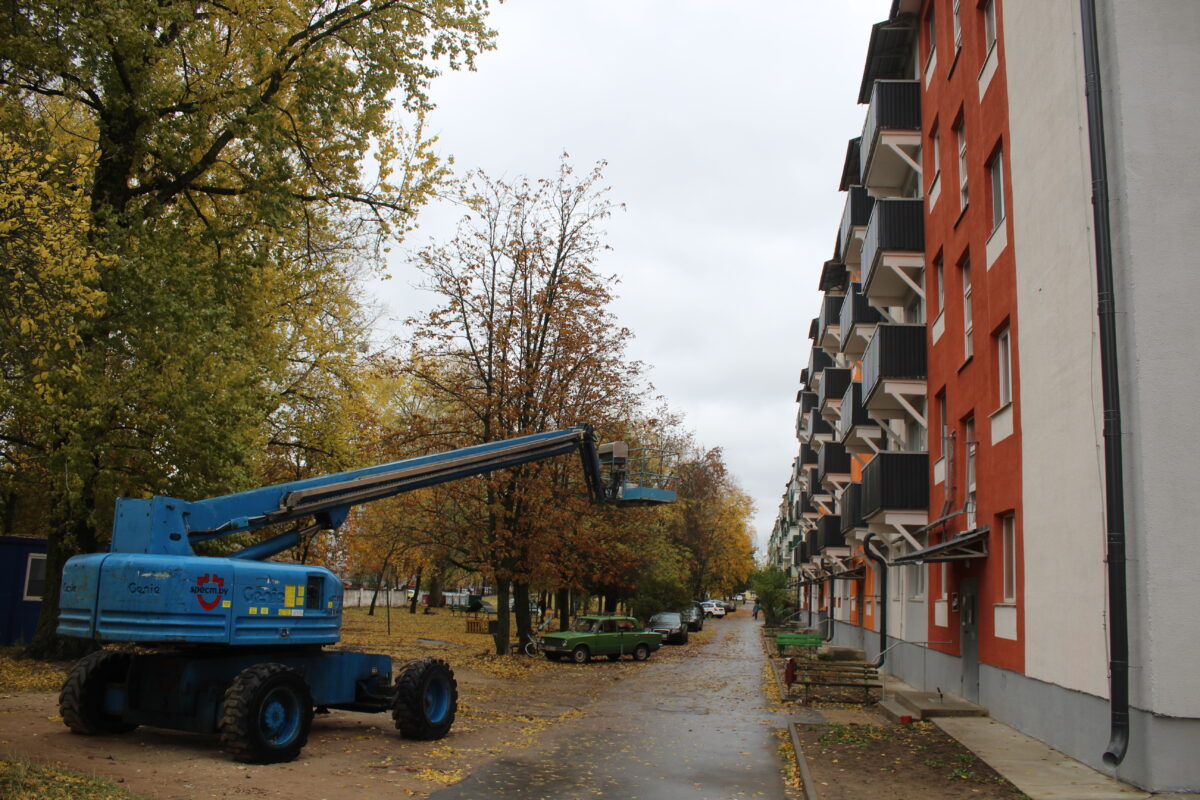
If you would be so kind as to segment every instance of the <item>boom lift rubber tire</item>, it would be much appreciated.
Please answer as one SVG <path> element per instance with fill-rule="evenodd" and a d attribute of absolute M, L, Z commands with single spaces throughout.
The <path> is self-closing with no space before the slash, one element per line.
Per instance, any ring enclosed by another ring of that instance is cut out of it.
<path fill-rule="evenodd" d="M 218 728 L 222 747 L 238 761 L 261 764 L 280 763 L 295 760 L 306 743 L 311 727 L 314 711 L 310 689 L 301 675 L 294 669 L 279 663 L 264 663 L 251 666 L 239 673 L 225 693 Z"/>
<path fill-rule="evenodd" d="M 396 693 L 392 713 L 395 725 L 405 738 L 417 740 L 436 740 L 445 736 L 453 724 L 457 710 L 458 690 L 453 671 L 444 660 L 432 658 L 425 658 L 405 664 L 395 681 Z"/>
<path fill-rule="evenodd" d="M 633 652 L 633 656 L 636 661 L 644 661 L 648 659 L 650 654 L 650 651 L 648 646 L 644 644 L 638 644 Z"/>
<path fill-rule="evenodd" d="M 589 663 L 590 658 L 590 653 L 589 648 L 585 645 L 579 645 L 571 652 L 571 658 L 574 663 L 579 664 Z"/>
<path fill-rule="evenodd" d="M 65 680 L 59 696 L 59 710 L 64 722 L 73 733 L 84 735 L 115 734 L 128 732 L 138 727 L 137 723 L 127 722 L 116 716 L 104 711 L 106 685 L 113 682 L 124 682 L 132 661 L 130 654 L 107 650 L 101 650 L 90 654 L 76 663 Z"/>

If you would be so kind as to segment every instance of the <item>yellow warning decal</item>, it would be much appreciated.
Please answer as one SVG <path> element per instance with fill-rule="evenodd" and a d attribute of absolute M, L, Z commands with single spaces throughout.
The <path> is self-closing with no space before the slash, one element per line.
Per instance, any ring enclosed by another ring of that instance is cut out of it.
<path fill-rule="evenodd" d="M 260 607 L 259 613 L 262 615 L 269 615 L 269 608 L 267 607 Z"/>
<path fill-rule="evenodd" d="M 285 604 L 288 608 L 295 606 L 296 590 L 297 586 L 291 585 L 287 585 L 285 589 Z"/>
<path fill-rule="evenodd" d="M 222 601 L 222 608 L 231 608 L 231 601 L 229 600 L 226 600 Z"/>
<path fill-rule="evenodd" d="M 250 607 L 249 610 L 249 614 L 254 615 L 256 615 L 258 610 L 257 607 Z"/>

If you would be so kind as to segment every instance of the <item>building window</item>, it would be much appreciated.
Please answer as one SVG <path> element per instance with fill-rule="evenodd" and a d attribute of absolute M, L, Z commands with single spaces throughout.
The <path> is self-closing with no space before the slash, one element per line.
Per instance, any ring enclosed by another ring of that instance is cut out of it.
<path fill-rule="evenodd" d="M 964 260 L 961 267 L 961 272 L 963 300 L 964 362 L 973 356 L 973 324 L 972 301 L 972 290 L 969 260 Z"/>
<path fill-rule="evenodd" d="M 1003 603 L 1016 603 L 1016 572 L 1015 519 L 1014 515 L 1010 514 L 1001 518 L 1001 538 L 1003 573 Z"/>
<path fill-rule="evenodd" d="M 29 553 L 23 594 L 23 601 L 41 601 L 44 595 L 46 568 L 46 554 Z"/>
<path fill-rule="evenodd" d="M 931 188 L 940 175 L 940 133 L 936 126 L 930 136 L 930 146 L 932 161 L 932 175 L 930 183 Z"/>
<path fill-rule="evenodd" d="M 937 41 L 935 15 L 932 7 L 926 19 L 926 26 L 928 42 L 928 53 L 926 63 L 934 58 L 936 51 L 936 45 Z"/>
<path fill-rule="evenodd" d="M 968 530 L 973 530 L 976 526 L 976 452 L 975 425 L 973 416 L 967 418 L 964 422 L 965 480 L 965 501 L 964 508 Z"/>
<path fill-rule="evenodd" d="M 943 457 L 949 452 L 950 440 L 950 433 L 947 415 L 947 403 L 945 390 L 937 396 L 937 405 L 940 430 L 939 434 L 940 438 L 940 452 Z"/>
<path fill-rule="evenodd" d="M 936 300 L 936 310 L 937 314 L 941 314 L 944 307 L 945 300 L 944 283 L 944 265 L 942 256 L 940 254 L 935 260 L 934 265 Z"/>
<path fill-rule="evenodd" d="M 960 196 L 960 209 L 965 209 L 968 204 L 969 195 L 968 188 L 967 159 L 967 147 L 965 131 L 965 121 L 960 120 L 954 128 L 958 158 L 958 173 Z"/>
<path fill-rule="evenodd" d="M 986 0 L 981 9 L 983 16 L 985 48 L 985 53 L 989 53 L 996 43 L 997 35 L 995 0 Z"/>
<path fill-rule="evenodd" d="M 961 6 L 961 0 L 953 0 L 953 28 L 954 42 L 956 54 L 961 50 L 962 44 Z"/>
<path fill-rule="evenodd" d="M 917 564 L 911 566 L 911 578 L 909 582 L 909 598 L 915 600 L 920 600 L 924 598 L 925 594 L 925 564 Z"/>
<path fill-rule="evenodd" d="M 914 292 L 912 298 L 905 308 L 905 321 L 909 323 L 922 323 L 925 321 L 924 308 L 924 297 L 926 289 L 924 271 L 922 270 L 914 276 L 914 282 L 920 290 L 920 293 Z"/>
<path fill-rule="evenodd" d="M 999 395 L 998 400 L 1000 409 L 1012 402 L 1011 344 L 1010 328 L 1006 326 L 996 336 L 998 378 Z"/>
<path fill-rule="evenodd" d="M 988 164 L 988 173 L 991 193 L 992 231 L 996 230 L 1004 221 L 1005 215 L 1003 167 L 1002 150 L 998 150 Z"/>

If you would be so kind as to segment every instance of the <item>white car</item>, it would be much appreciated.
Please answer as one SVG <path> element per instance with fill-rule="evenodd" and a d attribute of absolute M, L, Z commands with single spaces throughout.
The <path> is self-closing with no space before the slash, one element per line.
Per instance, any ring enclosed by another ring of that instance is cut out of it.
<path fill-rule="evenodd" d="M 726 616 L 726 610 L 720 602 L 710 600 L 702 603 L 701 606 L 704 610 L 706 616 L 720 618 Z"/>

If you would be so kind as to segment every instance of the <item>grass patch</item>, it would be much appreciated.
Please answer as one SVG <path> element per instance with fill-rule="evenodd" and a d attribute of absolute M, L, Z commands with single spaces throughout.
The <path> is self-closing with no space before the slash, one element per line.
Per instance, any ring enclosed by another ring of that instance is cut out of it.
<path fill-rule="evenodd" d="M 830 723 L 819 739 L 819 743 L 823 745 L 843 745 L 855 747 L 866 747 L 871 744 L 891 739 L 889 734 L 884 728 L 870 725 Z"/>
<path fill-rule="evenodd" d="M 66 677 L 66 671 L 58 665 L 25 657 L 22 648 L 14 646 L 0 648 L 0 691 L 9 692 L 55 692 L 59 691 Z"/>
<path fill-rule="evenodd" d="M 53 765 L 40 765 L 25 761 L 0 760 L 0 797 L 27 800 L 146 800 L 143 796 L 134 794 L 106 780 L 69 771 Z"/>

